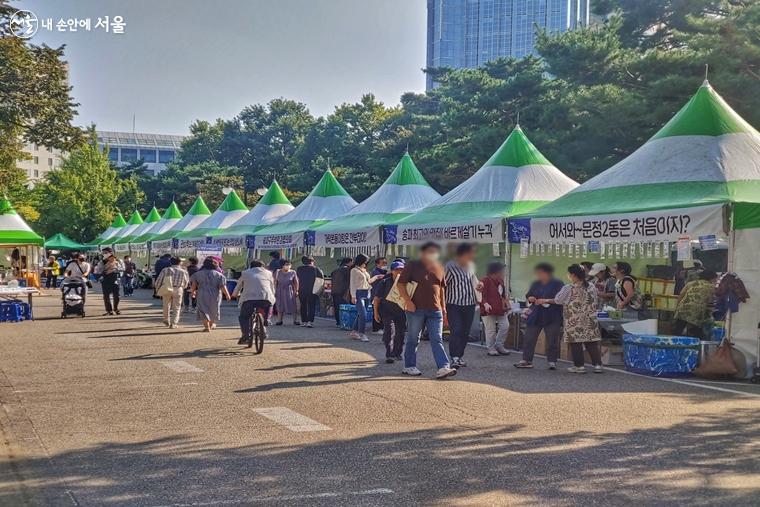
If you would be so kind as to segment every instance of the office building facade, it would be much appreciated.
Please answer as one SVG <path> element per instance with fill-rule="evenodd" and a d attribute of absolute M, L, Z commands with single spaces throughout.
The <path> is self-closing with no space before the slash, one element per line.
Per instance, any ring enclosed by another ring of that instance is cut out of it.
<path fill-rule="evenodd" d="M 60 167 L 63 154 L 60 150 L 35 144 L 26 144 L 23 149 L 29 156 L 29 158 L 17 161 L 17 166 L 25 172 L 28 180 L 34 182 L 42 180 L 49 171 L 56 169 Z"/>
<path fill-rule="evenodd" d="M 105 131 L 97 131 L 97 139 L 101 148 L 109 147 L 109 158 L 115 165 L 124 165 L 141 159 L 146 165 L 148 170 L 156 174 L 166 169 L 167 164 L 174 161 L 177 153 L 185 136 L 154 134 Z"/>
<path fill-rule="evenodd" d="M 535 34 L 538 29 L 545 29 L 553 33 L 562 32 L 590 24 L 590 0 L 427 0 L 427 67 L 475 68 L 489 61 L 502 57 L 520 58 L 534 53 Z M 435 85 L 428 76 L 427 89 Z"/>

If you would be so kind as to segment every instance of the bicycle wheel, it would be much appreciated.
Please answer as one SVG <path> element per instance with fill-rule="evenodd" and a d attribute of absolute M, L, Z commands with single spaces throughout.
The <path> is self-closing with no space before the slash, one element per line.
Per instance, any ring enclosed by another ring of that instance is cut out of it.
<path fill-rule="evenodd" d="M 256 353 L 261 354 L 263 350 L 265 340 L 267 336 L 267 333 L 264 320 L 261 313 L 257 312 L 253 319 L 253 331 L 252 335 Z"/>

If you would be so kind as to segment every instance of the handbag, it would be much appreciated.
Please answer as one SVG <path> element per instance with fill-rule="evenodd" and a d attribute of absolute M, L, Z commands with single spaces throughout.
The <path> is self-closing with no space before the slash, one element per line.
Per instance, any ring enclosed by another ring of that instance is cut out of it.
<path fill-rule="evenodd" d="M 713 354 L 709 355 L 706 360 L 693 371 L 694 375 L 704 378 L 713 379 L 735 375 L 739 372 L 734 360 L 732 352 L 733 346 L 731 342 L 725 337 Z"/>
<path fill-rule="evenodd" d="M 164 276 L 161 285 L 157 288 L 156 292 L 158 296 L 163 297 L 168 297 L 173 295 L 174 289 L 172 285 L 172 281 L 171 276 Z"/>
<path fill-rule="evenodd" d="M 394 282 L 394 283 L 391 289 L 386 297 L 386 300 L 399 306 L 403 310 L 405 310 L 405 305 L 404 301 L 401 297 L 398 288 L 398 277 Z M 406 289 L 410 299 L 412 298 L 417 287 L 417 282 L 407 282 Z"/>
<path fill-rule="evenodd" d="M 312 290 L 312 294 L 316 295 L 320 295 L 323 292 L 324 288 L 324 278 L 321 278 L 317 277 L 314 282 Z"/>

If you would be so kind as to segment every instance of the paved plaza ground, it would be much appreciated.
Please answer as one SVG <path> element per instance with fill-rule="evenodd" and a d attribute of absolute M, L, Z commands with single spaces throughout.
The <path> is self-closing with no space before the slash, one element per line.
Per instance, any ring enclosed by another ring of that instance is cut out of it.
<path fill-rule="evenodd" d="M 319 320 L 315 328 L 271 327 L 271 338 L 261 356 L 237 345 L 235 306 L 226 302 L 222 327 L 206 335 L 189 315 L 183 315 L 183 328 L 169 330 L 161 325 L 160 306 L 143 290 L 125 302 L 122 316 L 102 317 L 100 295 L 90 294 L 87 319 L 61 319 L 58 295 L 36 298 L 36 321 L 0 326 L 0 506 L 53 505 L 68 506 L 365 505 L 543 505 L 662 505 L 735 506 L 760 504 L 760 388 L 739 383 L 705 383 L 658 380 L 616 371 L 584 376 L 546 370 L 543 359 L 529 372 L 511 367 L 516 357 L 487 357 L 482 348 L 468 347 L 468 366 L 452 379 L 436 382 L 428 343 L 421 343 L 419 365 L 425 378 L 401 377 L 399 364 L 385 365 L 380 338 L 373 335 L 370 343 L 352 342 L 328 320 Z"/>

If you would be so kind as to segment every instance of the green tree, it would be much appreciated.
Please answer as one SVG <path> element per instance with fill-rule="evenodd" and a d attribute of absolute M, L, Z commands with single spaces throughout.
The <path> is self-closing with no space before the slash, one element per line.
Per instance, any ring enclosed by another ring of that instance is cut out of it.
<path fill-rule="evenodd" d="M 91 129 L 86 142 L 71 151 L 64 159 L 60 168 L 47 174 L 45 181 L 35 189 L 41 197 L 38 206 L 41 215 L 35 226 L 39 233 L 48 236 L 61 232 L 78 241 L 89 241 L 106 229 L 118 211 L 128 212 L 144 201 L 144 197 L 133 177 L 122 179 L 109 162 L 107 154 L 99 148 L 94 130 Z"/>
<path fill-rule="evenodd" d="M 72 99 L 66 77 L 67 71 L 66 64 L 63 60 L 64 47 L 55 49 L 44 45 L 36 46 L 16 37 L 4 29 L 16 9 L 9 6 L 8 1 L 0 0 L 0 167 L 6 170 L 16 165 L 16 161 L 28 157 L 22 150 L 24 143 L 32 143 L 66 150 L 75 145 L 81 138 L 81 130 L 71 125 L 77 104 Z"/>

